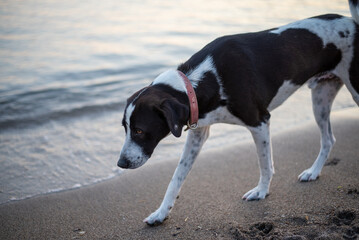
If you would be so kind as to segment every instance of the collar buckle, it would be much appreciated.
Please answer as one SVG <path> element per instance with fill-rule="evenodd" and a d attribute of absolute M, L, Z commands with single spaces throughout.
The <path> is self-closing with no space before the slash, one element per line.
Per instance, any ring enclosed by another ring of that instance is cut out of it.
<path fill-rule="evenodd" d="M 190 129 L 193 130 L 197 129 L 198 125 L 198 123 L 196 122 L 191 124 L 188 122 L 187 121 L 187 126 L 184 131 L 186 131 Z"/>

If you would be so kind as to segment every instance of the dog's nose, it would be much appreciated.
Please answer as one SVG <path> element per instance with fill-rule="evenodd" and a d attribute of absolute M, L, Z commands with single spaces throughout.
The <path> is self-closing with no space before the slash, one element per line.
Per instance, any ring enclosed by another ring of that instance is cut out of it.
<path fill-rule="evenodd" d="M 130 161 L 125 157 L 121 156 L 119 160 L 118 161 L 117 166 L 121 168 L 125 168 L 126 169 L 130 167 Z"/>

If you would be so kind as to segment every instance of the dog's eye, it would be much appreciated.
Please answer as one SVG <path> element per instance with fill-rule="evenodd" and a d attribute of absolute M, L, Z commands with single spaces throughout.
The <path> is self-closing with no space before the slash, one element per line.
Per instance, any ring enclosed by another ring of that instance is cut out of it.
<path fill-rule="evenodd" d="M 143 130 L 139 129 L 135 129 L 135 133 L 138 135 L 142 135 L 143 134 Z"/>

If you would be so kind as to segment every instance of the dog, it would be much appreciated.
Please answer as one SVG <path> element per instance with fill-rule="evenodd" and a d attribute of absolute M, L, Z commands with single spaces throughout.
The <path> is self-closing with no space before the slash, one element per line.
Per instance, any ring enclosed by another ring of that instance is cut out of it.
<path fill-rule="evenodd" d="M 252 134 L 257 150 L 260 169 L 260 178 L 257 186 L 243 195 L 243 199 L 248 201 L 264 199 L 268 193 L 274 171 L 269 127 L 271 111 L 279 106 L 292 94 L 306 82 L 311 88 L 314 116 L 321 133 L 321 147 L 317 158 L 311 167 L 298 176 L 301 182 L 316 180 L 335 143 L 335 139 L 332 133 L 329 116 L 334 98 L 341 87 L 345 84 L 355 101 L 359 106 L 359 6 L 358 0 L 349 0 L 352 18 L 334 14 L 322 15 L 295 22 L 281 27 L 259 32 L 224 36 L 214 40 L 175 69 L 162 73 L 148 86 L 135 93 L 128 99 L 122 122 L 126 133 L 126 138 L 118 162 L 119 168 L 132 169 L 140 167 L 148 160 L 159 142 L 170 133 L 179 138 L 185 125 L 189 130 L 182 155 L 159 208 L 143 221 L 150 225 L 162 223 L 168 216 L 183 183 L 209 134 L 210 125 L 216 123 L 238 124 L 247 127 Z"/>

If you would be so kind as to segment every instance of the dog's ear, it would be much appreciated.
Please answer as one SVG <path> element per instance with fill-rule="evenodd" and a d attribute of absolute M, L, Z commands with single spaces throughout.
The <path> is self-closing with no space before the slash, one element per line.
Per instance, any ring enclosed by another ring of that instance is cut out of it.
<path fill-rule="evenodd" d="M 166 119 L 169 128 L 172 134 L 176 137 L 180 137 L 181 135 L 183 126 L 185 125 L 188 119 L 189 115 L 189 109 L 186 105 L 181 103 L 175 99 L 167 99 L 162 102 L 160 106 L 160 109 Z"/>

